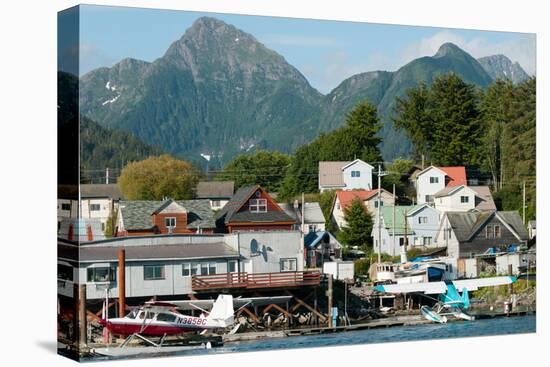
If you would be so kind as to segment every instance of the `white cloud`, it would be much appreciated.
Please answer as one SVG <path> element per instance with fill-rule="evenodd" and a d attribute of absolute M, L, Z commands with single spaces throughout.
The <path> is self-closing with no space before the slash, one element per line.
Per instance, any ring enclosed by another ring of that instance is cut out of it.
<path fill-rule="evenodd" d="M 401 56 L 402 64 L 409 62 L 416 58 L 435 54 L 441 45 L 446 42 L 452 42 L 476 58 L 498 54 L 503 54 L 509 58 L 514 62 L 518 62 L 529 75 L 536 75 L 536 45 L 535 36 L 530 34 L 519 34 L 512 39 L 498 42 L 491 42 L 482 37 L 467 39 L 449 30 L 445 30 L 415 42 L 406 47 Z"/>

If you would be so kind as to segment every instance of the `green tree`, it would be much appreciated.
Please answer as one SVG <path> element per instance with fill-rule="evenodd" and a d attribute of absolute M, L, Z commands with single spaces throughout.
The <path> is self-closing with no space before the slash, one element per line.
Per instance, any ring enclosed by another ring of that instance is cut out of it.
<path fill-rule="evenodd" d="M 412 193 L 407 191 L 410 185 L 408 181 L 409 177 L 408 174 L 410 169 L 414 163 L 412 160 L 406 159 L 395 159 L 391 164 L 386 167 L 387 175 L 382 177 L 382 187 L 384 187 L 391 191 L 393 185 L 395 185 L 396 195 L 401 202 L 408 203 L 408 200 L 403 201 L 405 196 L 409 195 L 409 197 Z"/>
<path fill-rule="evenodd" d="M 424 82 L 420 82 L 418 87 L 409 89 L 405 93 L 405 98 L 401 98 L 397 97 L 395 102 L 393 123 L 396 127 L 404 130 L 414 146 L 414 153 L 416 160 L 420 159 L 424 155 L 427 159 L 433 140 L 432 136 L 433 130 L 433 122 L 428 112 L 429 98 L 429 90 Z"/>
<path fill-rule="evenodd" d="M 486 132 L 482 139 L 481 160 L 481 168 L 491 173 L 495 191 L 501 188 L 501 184 L 498 183 L 502 181 L 504 158 L 502 154 L 503 148 L 503 132 L 507 127 L 507 123 L 512 118 L 511 111 L 511 107 L 513 98 L 514 86 L 509 80 L 499 80 L 488 87 L 486 91 L 482 93 L 480 100 L 480 107 L 481 119 L 485 128 Z"/>
<path fill-rule="evenodd" d="M 193 197 L 193 191 L 200 177 L 200 172 L 188 162 L 174 158 L 168 155 L 161 155 L 128 164 L 122 171 L 121 175 L 118 180 L 118 184 L 124 197 L 129 200 L 161 200 L 166 197 L 174 199 L 189 199 Z"/>
<path fill-rule="evenodd" d="M 380 121 L 377 115 L 376 108 L 368 100 L 358 104 L 351 112 L 346 115 L 346 122 L 344 126 L 326 134 L 322 134 L 312 142 L 299 148 L 294 155 L 281 188 L 280 194 L 282 198 L 288 198 L 303 192 L 309 193 L 318 191 L 318 161 L 349 161 L 359 158 L 367 162 L 378 162 L 382 160 L 378 146 L 382 140 L 377 135 L 381 127 Z"/>
<path fill-rule="evenodd" d="M 109 238 L 113 237 L 115 228 L 115 223 L 117 219 L 118 215 L 118 209 L 114 209 L 112 213 L 109 216 L 105 225 L 104 232 L 105 238 Z"/>
<path fill-rule="evenodd" d="M 228 180 L 235 181 L 236 188 L 248 185 L 258 184 L 268 191 L 279 191 L 281 181 L 283 180 L 287 167 L 291 162 L 290 156 L 278 152 L 270 151 L 258 151 L 252 154 L 238 156 L 226 165 L 223 169 L 215 178 L 216 181 L 226 181 Z"/>
<path fill-rule="evenodd" d="M 481 140 L 484 130 L 480 120 L 478 105 L 478 95 L 473 85 L 465 82 L 460 77 L 453 73 L 436 77 L 429 90 L 422 84 L 418 87 L 408 91 L 405 98 L 398 101 L 395 111 L 396 115 L 394 120 L 396 127 L 403 129 L 414 144 L 417 154 L 426 154 L 434 164 L 451 166 L 456 165 L 478 165 L 480 160 L 480 152 Z"/>
<path fill-rule="evenodd" d="M 328 231 L 335 232 L 337 228 L 336 227 L 332 220 L 332 210 L 336 198 L 336 194 L 335 190 L 328 190 L 319 194 L 319 204 L 325 219 L 325 227 Z"/>
<path fill-rule="evenodd" d="M 356 197 L 349 206 L 344 209 L 344 217 L 346 224 L 342 229 L 339 235 L 340 240 L 349 248 L 353 246 L 364 247 L 372 245 L 372 240 L 371 236 L 373 221 L 371 216 L 363 202 Z"/>

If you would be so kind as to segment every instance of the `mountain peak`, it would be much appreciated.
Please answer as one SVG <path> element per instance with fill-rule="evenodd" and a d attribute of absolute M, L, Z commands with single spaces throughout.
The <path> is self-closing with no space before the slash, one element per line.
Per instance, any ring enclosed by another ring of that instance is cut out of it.
<path fill-rule="evenodd" d="M 446 42 L 441 45 L 434 57 L 442 57 L 451 55 L 459 53 L 462 54 L 467 53 L 459 47 L 453 43 L 449 42 Z"/>
<path fill-rule="evenodd" d="M 529 75 L 524 70 L 518 62 L 512 62 L 507 56 L 500 54 L 479 58 L 478 61 L 489 75 L 494 79 L 507 79 L 515 83 L 521 82 L 529 78 Z"/>

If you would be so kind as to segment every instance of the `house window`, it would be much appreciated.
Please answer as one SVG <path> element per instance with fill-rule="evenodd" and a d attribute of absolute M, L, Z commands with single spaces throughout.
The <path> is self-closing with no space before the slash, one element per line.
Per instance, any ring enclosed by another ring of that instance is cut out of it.
<path fill-rule="evenodd" d="M 418 217 L 418 223 L 421 224 L 426 224 L 428 221 L 428 217 L 424 216 L 420 217 Z"/>
<path fill-rule="evenodd" d="M 423 237 L 423 245 L 426 246 L 432 245 L 431 244 L 432 238 L 430 237 Z"/>
<path fill-rule="evenodd" d="M 169 217 L 165 218 L 165 226 L 168 228 L 175 228 L 176 226 L 176 218 L 174 217 Z"/>
<path fill-rule="evenodd" d="M 425 202 L 430 203 L 434 202 L 434 196 L 432 195 L 425 195 Z"/>
<path fill-rule="evenodd" d="M 249 208 L 250 212 L 258 213 L 262 212 L 267 212 L 267 200 L 265 199 L 251 199 L 249 203 Z"/>
<path fill-rule="evenodd" d="M 200 275 L 208 275 L 208 271 L 209 267 L 208 268 L 208 263 L 201 263 L 200 266 Z"/>
<path fill-rule="evenodd" d="M 495 225 L 494 228 L 494 237 L 497 238 L 501 238 L 501 227 L 499 225 Z"/>
<path fill-rule="evenodd" d="M 461 203 L 468 203 L 469 201 L 469 197 L 467 196 L 462 196 L 460 197 Z"/>
<path fill-rule="evenodd" d="M 336 206 L 339 211 L 341 208 L 340 203 L 337 203 Z"/>
<path fill-rule="evenodd" d="M 100 209 L 100 204 L 90 204 L 90 211 L 100 211 L 101 207 Z"/>
<path fill-rule="evenodd" d="M 317 225 L 313 224 L 309 224 L 311 225 L 308 225 L 308 231 L 311 232 L 316 232 L 317 230 Z"/>
<path fill-rule="evenodd" d="M 199 264 L 198 263 L 195 263 L 191 264 L 191 275 L 197 275 L 198 273 L 199 268 Z"/>
<path fill-rule="evenodd" d="M 114 281 L 117 279 L 115 278 L 116 272 L 113 267 L 91 267 L 87 269 L 87 282 L 105 282 Z"/>
<path fill-rule="evenodd" d="M 73 268 L 70 266 L 62 264 L 58 264 L 57 269 L 57 275 L 58 279 L 64 280 L 73 281 Z"/>
<path fill-rule="evenodd" d="M 493 231 L 493 227 L 488 225 L 486 228 L 486 238 L 493 238 L 494 233 Z"/>
<path fill-rule="evenodd" d="M 208 271 L 210 275 L 216 274 L 217 272 L 217 268 L 216 263 L 209 263 L 208 267 Z"/>
<path fill-rule="evenodd" d="M 185 264 L 182 264 L 182 276 L 186 277 L 191 275 L 191 264 L 187 263 L 183 263 Z"/>
<path fill-rule="evenodd" d="M 377 207 L 378 209 L 378 203 L 379 203 L 377 199 L 374 203 L 376 209 Z M 382 207 L 384 203 L 382 202 L 384 201 L 380 201 L 380 207 Z"/>
<path fill-rule="evenodd" d="M 447 228 L 444 232 L 444 239 L 449 239 L 449 241 L 452 237 L 452 230 L 451 228 Z"/>
<path fill-rule="evenodd" d="M 431 184 L 438 183 L 439 183 L 439 177 L 435 177 L 434 176 L 430 177 L 430 182 Z"/>
<path fill-rule="evenodd" d="M 228 272 L 232 273 L 237 271 L 237 261 L 235 260 L 231 260 L 229 261 L 228 262 Z"/>
<path fill-rule="evenodd" d="M 405 238 L 401 237 L 399 239 L 399 246 L 403 246 L 404 244 L 404 239 Z"/>
<path fill-rule="evenodd" d="M 296 271 L 297 269 L 297 259 L 295 258 L 288 258 L 284 259 L 281 259 L 280 262 L 280 270 L 281 272 L 290 271 Z"/>
<path fill-rule="evenodd" d="M 221 203 L 221 201 L 219 200 L 212 200 L 211 202 L 211 206 L 214 207 L 220 207 Z"/>
<path fill-rule="evenodd" d="M 358 177 L 356 178 L 360 177 L 360 171 L 351 171 L 351 177 Z"/>
<path fill-rule="evenodd" d="M 71 210 L 71 206 L 70 203 L 62 203 L 61 205 L 61 209 L 64 210 L 70 211 Z"/>
<path fill-rule="evenodd" d="M 165 279 L 165 266 L 163 265 L 144 265 L 144 280 L 160 280 Z"/>

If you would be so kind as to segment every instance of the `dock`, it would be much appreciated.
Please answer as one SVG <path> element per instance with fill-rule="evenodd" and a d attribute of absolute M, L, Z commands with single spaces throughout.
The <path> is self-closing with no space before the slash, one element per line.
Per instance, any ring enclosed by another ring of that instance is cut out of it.
<path fill-rule="evenodd" d="M 303 336 L 355 331 L 379 328 L 385 328 L 401 326 L 410 326 L 426 324 L 434 324 L 420 315 L 407 315 L 405 316 L 399 316 L 382 318 L 356 324 L 330 327 L 307 327 L 283 330 L 267 330 L 223 335 L 222 338 L 224 343 L 248 341 L 270 338 L 280 338 L 298 336 Z M 508 314 L 501 312 L 495 312 L 479 314 L 475 314 L 476 319 L 488 319 L 493 318 L 521 316 L 535 314 L 535 311 L 513 311 Z M 452 319 L 448 322 L 466 322 L 461 320 Z"/>

